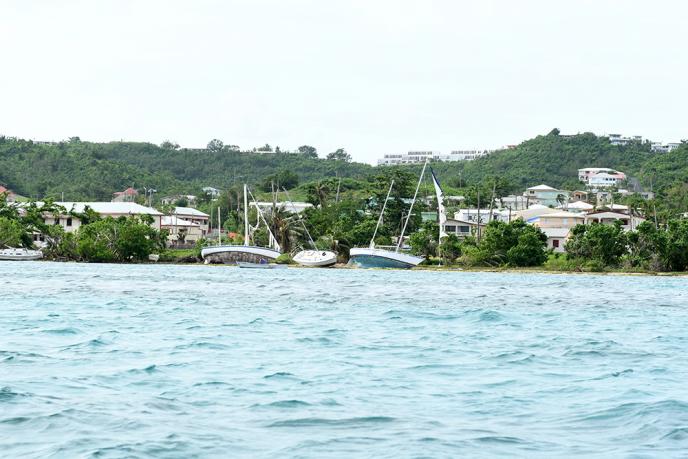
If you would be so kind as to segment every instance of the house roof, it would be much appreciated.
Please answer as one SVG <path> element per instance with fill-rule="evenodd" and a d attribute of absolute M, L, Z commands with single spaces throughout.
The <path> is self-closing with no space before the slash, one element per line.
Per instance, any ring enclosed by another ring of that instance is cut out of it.
<path fill-rule="evenodd" d="M 465 225 L 476 226 L 480 225 L 481 226 L 485 226 L 485 223 L 478 223 L 473 221 L 469 221 L 461 219 L 447 219 L 445 223 L 445 225 L 450 224 L 461 224 Z"/>
<path fill-rule="evenodd" d="M 175 216 L 163 216 L 161 219 L 161 226 L 173 226 L 196 227 L 200 227 L 199 223 L 194 223 L 190 221 L 179 218 Z"/>
<path fill-rule="evenodd" d="M 600 206 L 603 208 L 607 208 L 613 210 L 628 210 L 629 207 L 625 205 L 619 204 L 609 204 L 611 205 Z"/>
<path fill-rule="evenodd" d="M 615 212 L 604 211 L 602 212 L 597 212 L 588 214 L 585 218 L 592 219 L 627 219 L 632 218 L 628 215 Z"/>
<path fill-rule="evenodd" d="M 570 212 L 564 211 L 559 211 L 561 212 L 556 212 L 543 215 L 542 216 L 542 217 L 547 218 L 553 217 L 558 218 L 577 218 L 582 219 L 585 217 L 579 213 Z"/>
<path fill-rule="evenodd" d="M 130 187 L 125 190 L 121 192 L 116 192 L 112 194 L 116 195 L 138 195 L 138 191 L 135 189 L 131 187 Z"/>
<path fill-rule="evenodd" d="M 133 202 L 56 202 L 55 204 L 65 207 L 68 211 L 72 211 L 80 213 L 84 211 L 87 206 L 99 214 L 114 215 L 143 215 L 162 216 L 162 213 L 153 208 L 144 206 Z"/>
<path fill-rule="evenodd" d="M 558 207 L 563 208 L 565 207 L 569 209 L 586 210 L 591 210 L 595 207 L 593 205 L 583 201 L 577 201 L 572 203 L 568 203 L 567 205 L 560 206 Z"/>
<path fill-rule="evenodd" d="M 9 192 L 9 190 L 5 187 L 1 185 L 0 186 L 0 194 L 2 193 Z"/>
<path fill-rule="evenodd" d="M 564 238 L 568 237 L 570 230 L 569 228 L 540 228 L 542 232 L 544 232 L 547 236 L 548 237 L 560 238 Z"/>
<path fill-rule="evenodd" d="M 554 188 L 544 184 L 540 184 L 542 185 L 535 186 L 528 188 L 527 189 L 527 190 L 538 191 L 558 191 L 558 190 Z"/>
<path fill-rule="evenodd" d="M 201 217 L 209 217 L 209 215 L 194 208 L 186 207 L 175 207 L 174 211 L 173 213 L 177 215 L 187 215 Z"/>

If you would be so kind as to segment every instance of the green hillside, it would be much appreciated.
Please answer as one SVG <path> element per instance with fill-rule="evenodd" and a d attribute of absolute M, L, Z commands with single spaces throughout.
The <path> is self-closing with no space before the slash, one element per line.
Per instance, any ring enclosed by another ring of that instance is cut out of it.
<path fill-rule="evenodd" d="M 212 186 L 225 189 L 233 184 L 244 182 L 259 185 L 275 174 L 289 174 L 301 184 L 336 176 L 368 181 L 373 175 L 393 168 L 375 168 L 366 164 L 329 159 L 315 158 L 302 154 L 240 152 L 226 147 L 215 151 L 165 148 L 148 143 L 117 142 L 103 143 L 82 142 L 77 139 L 53 144 L 41 144 L 19 139 L 0 137 L 0 182 L 22 195 L 36 198 L 65 196 L 69 200 L 104 199 L 109 201 L 113 192 L 132 186 L 136 188 L 151 187 L 158 190 L 158 196 L 175 193 L 197 193 L 201 186 Z M 504 192 L 520 192 L 526 187 L 543 183 L 566 189 L 580 188 L 577 178 L 577 169 L 584 167 L 609 167 L 618 169 L 637 179 L 646 190 L 652 187 L 662 193 L 688 183 L 688 144 L 668 154 L 652 153 L 648 142 L 619 146 L 611 145 L 607 138 L 588 133 L 571 136 L 560 135 L 556 129 L 548 134 L 525 141 L 514 148 L 499 151 L 475 161 L 435 163 L 433 167 L 445 186 L 453 190 L 491 181 L 498 176 Z M 413 172 L 420 170 L 420 165 L 398 166 Z"/>

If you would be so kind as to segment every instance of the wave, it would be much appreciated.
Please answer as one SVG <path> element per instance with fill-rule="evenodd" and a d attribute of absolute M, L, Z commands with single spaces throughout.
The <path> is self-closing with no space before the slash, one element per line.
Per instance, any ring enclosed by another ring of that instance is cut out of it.
<path fill-rule="evenodd" d="M 367 417 L 358 417 L 338 419 L 316 418 L 303 418 L 281 421 L 277 421 L 270 424 L 266 427 L 315 427 L 320 426 L 357 428 L 358 427 L 367 427 L 378 424 L 385 424 L 394 422 L 396 419 L 392 417 L 382 416 L 371 416 Z"/>

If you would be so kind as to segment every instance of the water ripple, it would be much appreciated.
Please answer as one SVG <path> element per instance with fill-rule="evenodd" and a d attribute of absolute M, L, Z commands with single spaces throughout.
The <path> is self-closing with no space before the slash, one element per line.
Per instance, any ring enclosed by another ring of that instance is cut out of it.
<path fill-rule="evenodd" d="M 13 279 L 0 287 L 0 457 L 324 457 L 682 457 L 688 449 L 688 359 L 684 358 L 688 335 L 688 278 L 499 273 L 293 269 L 279 270 L 244 270 L 219 266 L 116 265 L 1 262 L 0 279 Z"/>

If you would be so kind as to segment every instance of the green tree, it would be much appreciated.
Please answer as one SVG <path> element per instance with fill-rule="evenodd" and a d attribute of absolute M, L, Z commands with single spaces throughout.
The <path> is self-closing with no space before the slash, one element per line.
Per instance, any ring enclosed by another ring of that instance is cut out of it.
<path fill-rule="evenodd" d="M 547 245 L 547 237 L 539 228 L 529 225 L 522 228 L 518 235 L 517 244 L 507 251 L 507 260 L 509 265 L 521 267 L 534 266 L 542 265 L 547 259 L 546 247 Z"/>
<path fill-rule="evenodd" d="M 4 217 L 0 217 L 0 248 L 9 247 L 19 247 L 25 239 L 25 229 L 17 219 L 12 219 Z"/>
<path fill-rule="evenodd" d="M 443 259 L 445 263 L 450 264 L 456 261 L 462 254 L 461 241 L 456 234 L 449 234 L 441 240 L 438 249 L 438 253 Z"/>
<path fill-rule="evenodd" d="M 437 223 L 430 221 L 424 223 L 421 229 L 410 236 L 409 241 L 412 253 L 423 256 L 427 258 L 437 255 L 438 241 L 438 234 L 439 228 Z"/>
<path fill-rule="evenodd" d="M 604 266 L 618 266 L 621 258 L 627 251 L 627 237 L 622 228 L 621 222 L 617 221 L 612 225 L 597 224 L 583 225 L 577 225 L 571 229 L 571 236 L 565 247 L 567 253 L 569 257 L 577 258 L 596 261 Z"/>
<path fill-rule="evenodd" d="M 351 162 L 352 159 L 350 154 L 346 152 L 343 148 L 340 148 L 335 151 L 327 154 L 326 159 L 330 160 L 334 160 L 346 162 Z"/>
<path fill-rule="evenodd" d="M 311 158 L 318 158 L 317 152 L 316 148 L 308 145 L 303 145 L 299 147 L 298 146 L 298 150 L 304 157 Z"/>
<path fill-rule="evenodd" d="M 680 220 L 672 220 L 668 222 L 667 233 L 667 246 L 666 261 L 669 269 L 675 271 L 685 271 L 688 267 L 688 220 L 682 219 Z"/>
<path fill-rule="evenodd" d="M 223 150 L 224 145 L 222 141 L 218 139 L 212 139 L 207 145 L 207 150 L 211 152 L 219 152 Z"/>

